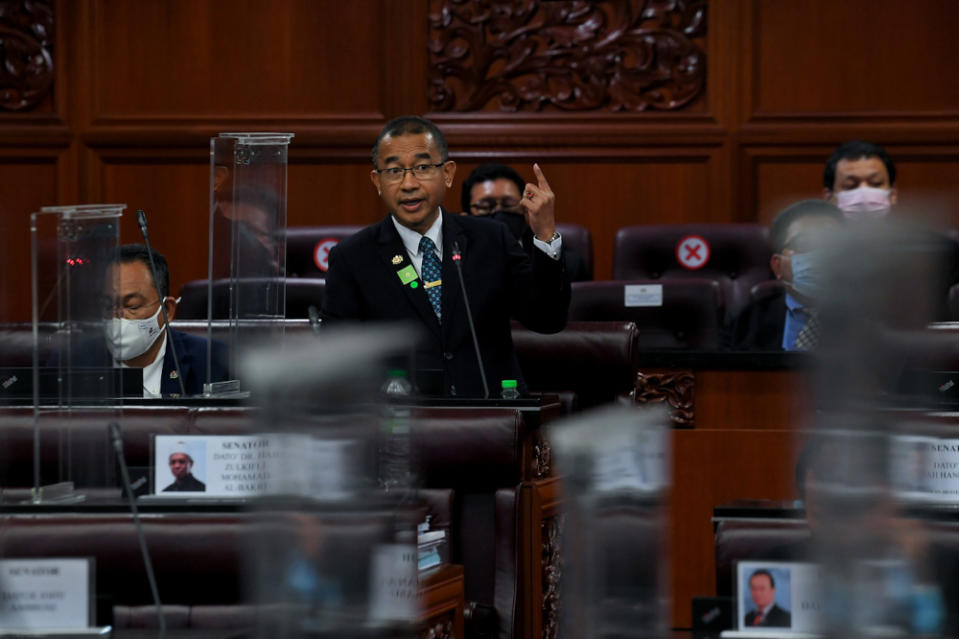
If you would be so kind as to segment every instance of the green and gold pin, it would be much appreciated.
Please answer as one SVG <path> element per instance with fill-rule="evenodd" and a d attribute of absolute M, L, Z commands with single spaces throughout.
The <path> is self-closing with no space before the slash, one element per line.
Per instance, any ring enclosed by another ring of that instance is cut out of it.
<path fill-rule="evenodd" d="M 408 284 L 412 285 L 418 277 L 414 267 L 411 265 L 407 265 L 406 267 L 396 272 L 400 280 L 404 285 Z"/>

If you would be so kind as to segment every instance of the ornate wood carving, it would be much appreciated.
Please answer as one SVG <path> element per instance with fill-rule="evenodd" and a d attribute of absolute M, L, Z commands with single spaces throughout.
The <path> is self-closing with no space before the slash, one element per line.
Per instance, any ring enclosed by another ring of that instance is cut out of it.
<path fill-rule="evenodd" d="M 532 475 L 533 479 L 542 479 L 546 478 L 550 475 L 552 467 L 552 452 L 550 444 L 541 431 L 537 431 L 533 437 L 532 450 Z"/>
<path fill-rule="evenodd" d="M 634 396 L 636 402 L 642 404 L 656 402 L 666 402 L 670 407 L 670 417 L 676 426 L 689 427 L 694 426 L 694 375 L 692 371 L 676 371 L 652 373 L 645 373 L 641 371 L 637 375 L 636 386 Z"/>
<path fill-rule="evenodd" d="M 560 582 L 562 575 L 561 540 L 562 514 L 544 519 L 541 524 L 542 544 L 542 639 L 556 639 L 558 635 L 560 589 Z"/>
<path fill-rule="evenodd" d="M 0 109 L 11 111 L 21 111 L 31 109 L 43 101 L 52 91 L 54 74 L 52 57 L 53 41 L 53 12 L 50 0 L 8 0 L 0 4 Z"/>
<path fill-rule="evenodd" d="M 608 110 L 630 112 L 679 109 L 693 102 L 704 91 L 706 72 L 705 40 L 707 0 L 431 0 L 429 21 L 430 107 L 436 111 L 476 111 L 494 103 L 504 112 L 537 111 L 552 108 L 569 111 Z"/>
<path fill-rule="evenodd" d="M 455 636 L 453 613 L 450 613 L 440 618 L 431 618 L 425 627 L 421 629 L 419 635 L 420 639 L 462 639 Z"/>

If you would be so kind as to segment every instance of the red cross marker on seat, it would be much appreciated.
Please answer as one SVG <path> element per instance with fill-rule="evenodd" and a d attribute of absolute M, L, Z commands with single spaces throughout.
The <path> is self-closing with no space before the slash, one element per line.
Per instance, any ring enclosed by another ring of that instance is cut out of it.
<path fill-rule="evenodd" d="M 691 270 L 696 270 L 705 266 L 710 257 L 710 248 L 705 239 L 700 236 L 694 235 L 689 235 L 680 239 L 676 246 L 676 257 L 678 262 L 685 268 Z"/>

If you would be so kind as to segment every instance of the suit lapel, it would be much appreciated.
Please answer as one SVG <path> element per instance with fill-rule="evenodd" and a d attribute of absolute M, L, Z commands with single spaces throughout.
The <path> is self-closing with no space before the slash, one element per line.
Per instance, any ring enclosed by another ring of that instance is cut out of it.
<path fill-rule="evenodd" d="M 420 317 L 433 332 L 440 336 L 440 325 L 423 287 L 421 278 L 417 280 L 418 286 L 414 289 L 408 284 L 403 284 L 397 273 L 403 269 L 412 265 L 405 247 L 389 216 L 380 223 L 378 237 L 378 250 L 379 258 L 388 270 L 390 286 L 399 287 L 403 295 L 409 302 Z"/>
<path fill-rule="evenodd" d="M 176 370 L 172 348 L 176 348 L 179 356 L 180 373 L 183 377 L 184 386 L 186 386 L 192 369 L 190 358 L 185 356 L 185 350 L 177 330 L 171 330 L 165 351 L 161 377 L 160 396 L 181 395 L 181 389 L 180 384 L 175 374 Z M 188 393 L 193 391 L 187 389 Z"/>

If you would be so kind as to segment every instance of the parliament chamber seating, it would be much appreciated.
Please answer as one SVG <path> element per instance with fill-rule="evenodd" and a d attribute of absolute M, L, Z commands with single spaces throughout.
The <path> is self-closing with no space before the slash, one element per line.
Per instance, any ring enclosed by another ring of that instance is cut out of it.
<path fill-rule="evenodd" d="M 327 269 L 326 259 L 331 243 L 337 243 L 365 227 L 361 225 L 329 225 L 327 226 L 307 226 L 289 227 L 286 231 L 286 272 L 288 277 L 325 278 Z"/>
<path fill-rule="evenodd" d="M 644 351 L 652 349 L 685 349 L 708 350 L 717 348 L 724 315 L 723 299 L 719 283 L 710 279 L 680 279 L 665 278 L 658 280 L 638 280 L 579 282 L 573 283 L 569 315 L 571 321 L 630 321 L 636 324 L 639 334 L 638 348 Z M 625 286 L 662 285 L 662 304 L 654 306 L 627 306 L 625 302 Z"/>
<path fill-rule="evenodd" d="M 562 235 L 564 247 L 571 249 L 584 259 L 587 275 L 587 279 L 592 280 L 594 277 L 594 256 L 592 235 L 590 231 L 587 227 L 577 224 L 556 222 L 556 230 Z"/>
<path fill-rule="evenodd" d="M 288 278 L 283 279 L 267 278 L 254 278 L 240 279 L 232 294 L 238 296 L 236 302 L 242 314 L 244 308 L 255 309 L 270 308 L 275 305 L 280 293 L 279 287 L 285 283 L 285 317 L 291 319 L 305 319 L 309 317 L 309 307 L 314 305 L 318 311 L 322 307 L 325 288 L 325 279 L 317 278 Z M 177 309 L 177 318 L 187 320 L 207 319 L 208 315 L 208 280 L 195 280 L 185 284 L 181 289 L 179 295 L 181 299 Z M 226 319 L 230 316 L 231 298 L 231 280 L 221 279 L 213 282 L 213 319 Z"/>
<path fill-rule="evenodd" d="M 521 369 L 531 392 L 559 394 L 569 408 L 584 409 L 615 401 L 620 397 L 632 395 L 636 382 L 639 332 L 633 322 L 625 321 L 588 322 L 570 321 L 561 332 L 553 334 L 542 334 L 531 331 L 514 322 L 512 328 L 513 341 Z"/>
<path fill-rule="evenodd" d="M 759 224 L 686 224 L 682 225 L 645 225 L 625 227 L 618 230 L 614 242 L 612 276 L 614 280 L 639 279 L 658 280 L 668 278 L 712 278 L 719 283 L 726 311 L 729 316 L 734 316 L 748 303 L 749 291 L 754 284 L 772 277 L 769 265 L 771 255 L 767 228 Z M 677 258 L 680 243 L 686 236 L 700 236 L 709 246 L 709 259 L 700 267 L 692 270 L 683 266 Z"/>

